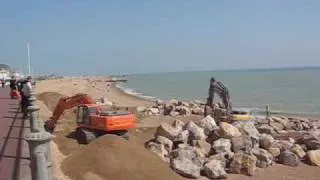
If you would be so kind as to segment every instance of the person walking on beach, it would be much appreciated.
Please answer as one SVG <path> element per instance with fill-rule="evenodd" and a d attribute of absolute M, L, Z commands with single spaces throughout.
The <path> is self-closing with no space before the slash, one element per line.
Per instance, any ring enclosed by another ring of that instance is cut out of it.
<path fill-rule="evenodd" d="M 17 90 L 17 81 L 15 77 L 16 76 L 12 76 L 10 82 L 10 87 L 11 91 Z"/>
<path fill-rule="evenodd" d="M 30 95 L 32 88 L 32 82 L 31 84 L 32 77 L 30 76 L 28 76 L 26 80 L 27 81 L 22 82 L 21 85 L 22 86 L 21 93 L 21 107 L 23 114 L 23 118 L 24 120 L 27 116 L 27 113 L 28 99 L 30 96 Z"/>
<path fill-rule="evenodd" d="M 227 113 L 228 114 L 231 110 L 232 109 L 231 104 L 231 100 L 229 92 L 227 88 L 219 81 L 215 80 L 215 79 L 213 76 L 210 80 L 210 86 L 209 90 L 208 105 L 211 106 L 213 109 L 214 103 L 214 94 L 217 93 L 220 97 L 226 109 Z"/>

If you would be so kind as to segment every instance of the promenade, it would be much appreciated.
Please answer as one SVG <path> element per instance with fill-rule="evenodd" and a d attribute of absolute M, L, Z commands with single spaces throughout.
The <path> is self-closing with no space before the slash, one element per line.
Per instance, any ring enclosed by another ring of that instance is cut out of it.
<path fill-rule="evenodd" d="M 23 139 L 25 134 L 30 131 L 29 120 L 22 120 L 22 115 L 19 111 L 19 100 L 11 99 L 9 95 L 10 87 L 4 88 L 0 88 L 0 180 L 31 180 L 31 173 L 29 165 L 30 163 L 30 157 L 27 142 Z"/>

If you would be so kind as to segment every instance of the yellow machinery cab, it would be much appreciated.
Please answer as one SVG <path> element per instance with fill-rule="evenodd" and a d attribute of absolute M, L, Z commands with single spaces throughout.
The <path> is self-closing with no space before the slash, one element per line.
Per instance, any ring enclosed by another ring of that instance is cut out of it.
<path fill-rule="evenodd" d="M 253 118 L 252 112 L 248 110 L 240 109 L 235 109 L 237 110 L 233 110 L 231 113 L 231 120 L 234 121 L 245 121 L 252 120 Z"/>

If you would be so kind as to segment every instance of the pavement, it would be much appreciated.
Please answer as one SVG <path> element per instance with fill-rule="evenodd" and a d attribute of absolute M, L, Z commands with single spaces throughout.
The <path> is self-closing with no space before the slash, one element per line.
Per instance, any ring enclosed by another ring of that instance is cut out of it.
<path fill-rule="evenodd" d="M 9 95 L 10 89 L 8 88 L 0 88 L 0 180 L 31 180 L 30 160 L 30 156 L 27 142 L 24 139 L 24 135 L 30 131 L 29 120 L 22 120 L 22 115 L 19 111 L 19 100 L 11 99 Z"/>

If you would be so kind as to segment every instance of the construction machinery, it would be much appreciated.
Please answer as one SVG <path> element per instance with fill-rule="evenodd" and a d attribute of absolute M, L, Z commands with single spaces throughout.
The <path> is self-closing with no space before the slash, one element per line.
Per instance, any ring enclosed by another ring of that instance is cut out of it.
<path fill-rule="evenodd" d="M 134 114 L 130 112 L 124 111 L 104 111 L 102 105 L 96 104 L 90 96 L 86 94 L 77 94 L 71 97 L 61 98 L 55 108 L 52 117 L 47 121 L 46 121 L 44 126 L 45 130 L 52 133 L 53 132 L 58 121 L 63 112 L 67 109 L 69 109 L 77 106 L 76 115 L 76 120 L 77 126 L 75 136 L 79 143 L 83 144 L 87 144 L 94 139 L 102 135 L 107 134 L 115 134 L 124 137 L 125 139 L 129 139 L 128 130 L 136 127 L 136 118 Z"/>

